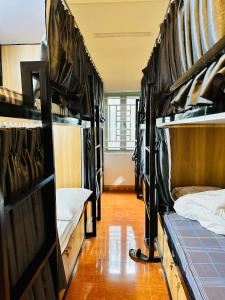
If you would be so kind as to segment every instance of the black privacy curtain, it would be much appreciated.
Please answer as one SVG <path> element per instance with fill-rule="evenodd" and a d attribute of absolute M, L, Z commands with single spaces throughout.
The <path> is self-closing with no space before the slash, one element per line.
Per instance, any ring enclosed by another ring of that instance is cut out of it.
<path fill-rule="evenodd" d="M 70 13 L 64 6 L 61 0 L 52 0 L 50 10 L 48 30 L 48 44 L 50 68 L 50 77 L 51 81 L 55 87 L 52 97 L 53 102 L 58 104 L 63 107 L 67 107 L 72 114 L 83 119 L 90 119 L 93 114 L 93 104 L 94 100 L 90 98 L 90 77 L 99 77 L 88 54 L 84 44 L 83 38 L 78 28 L 75 27 L 74 17 Z M 101 80 L 97 83 L 95 97 L 101 97 L 98 101 L 102 103 L 103 95 L 103 86 Z M 59 93 L 60 89 L 63 93 Z"/>
<path fill-rule="evenodd" d="M 221 0 L 176 0 L 171 2 L 166 15 L 160 27 L 160 34 L 152 53 L 147 66 L 144 70 L 144 78 L 152 76 L 151 74 L 155 74 L 152 91 L 159 96 L 156 104 L 157 117 L 165 116 L 190 110 L 194 107 L 214 105 L 216 107 L 221 105 L 220 101 L 221 91 L 224 86 L 224 76 L 225 72 L 221 63 L 221 58 L 216 57 L 214 62 L 199 74 L 196 74 L 192 81 L 187 82 L 177 91 L 172 94 L 169 93 L 171 85 L 186 72 L 210 49 L 222 38 L 225 36 L 225 1 Z M 214 65 L 220 65 L 220 69 L 217 68 L 213 70 Z M 145 88 L 142 84 L 142 95 Z M 146 70 L 149 74 L 146 77 Z"/>
<path fill-rule="evenodd" d="M 40 128 L 0 128 L 0 147 L 1 151 L 0 160 L 1 185 L 4 196 L 6 200 L 6 204 L 10 204 L 10 199 L 18 193 L 25 191 L 33 184 L 42 178 L 43 174 L 44 151 L 42 145 L 42 132 Z M 10 284 L 10 288 L 14 287 L 38 252 L 47 240 L 46 231 L 46 217 L 44 214 L 44 205 L 45 197 L 40 190 L 34 194 L 22 204 L 18 206 L 7 215 L 6 220 L 8 261 Z M 37 278 L 35 282 L 28 292 L 25 299 L 30 300 L 43 300 L 56 299 L 52 278 L 52 273 L 48 261 L 41 273 Z M 64 274 L 61 261 L 61 268 L 60 272 Z M 60 283 L 65 286 L 64 280 Z"/>

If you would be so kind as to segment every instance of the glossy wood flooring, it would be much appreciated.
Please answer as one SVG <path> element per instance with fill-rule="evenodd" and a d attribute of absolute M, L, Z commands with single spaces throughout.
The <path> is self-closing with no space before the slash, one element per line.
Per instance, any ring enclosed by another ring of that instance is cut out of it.
<path fill-rule="evenodd" d="M 126 194 L 104 193 L 102 201 L 102 221 L 98 223 L 98 234 L 97 238 L 86 240 L 74 277 L 72 281 L 67 295 L 66 300 L 110 300 L 119 299 L 144 300 L 163 300 L 169 299 L 160 264 L 145 264 L 133 262 L 129 257 L 128 252 L 130 248 L 135 248 L 140 247 L 143 251 L 147 250 L 143 243 L 144 229 L 144 203 L 136 198 L 134 194 Z"/>

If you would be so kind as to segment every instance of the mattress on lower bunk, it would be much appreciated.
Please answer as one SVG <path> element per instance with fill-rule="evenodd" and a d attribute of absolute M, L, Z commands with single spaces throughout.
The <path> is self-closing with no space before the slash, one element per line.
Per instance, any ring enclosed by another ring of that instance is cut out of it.
<path fill-rule="evenodd" d="M 56 190 L 57 215 L 57 223 L 59 239 L 61 248 L 61 252 L 63 253 L 69 241 L 71 236 L 77 225 L 81 217 L 85 204 L 90 197 L 93 191 L 83 188 L 60 188 Z"/>
<path fill-rule="evenodd" d="M 164 218 L 166 231 L 175 251 L 175 257 L 177 258 L 181 265 L 191 291 L 195 299 L 205 299 L 210 300 L 221 299 L 225 299 L 225 236 L 216 234 L 203 228 L 197 221 L 186 219 L 174 213 L 165 214 Z"/>
<path fill-rule="evenodd" d="M 9 103 L 7 104 L 22 105 L 23 103 L 23 98 L 22 94 L 4 87 L 0 86 L 0 102 Z M 65 116 L 72 116 L 69 112 L 67 108 L 63 108 L 58 105 L 54 103 L 52 103 L 52 113 Z M 34 109 L 35 107 L 37 110 L 41 110 L 41 103 L 40 99 L 35 99 Z"/>
<path fill-rule="evenodd" d="M 4 87 L 0 86 L 0 101 L 6 103 L 14 104 L 18 105 L 22 105 L 21 104 L 23 100 L 22 94 L 21 94 L 17 92 Z"/>
<path fill-rule="evenodd" d="M 61 220 L 57 220 L 57 224 L 59 239 L 61 251 L 62 254 L 66 248 L 72 234 L 80 220 L 83 210 L 83 206 L 81 206 L 77 209 L 76 213 L 71 221 Z"/>

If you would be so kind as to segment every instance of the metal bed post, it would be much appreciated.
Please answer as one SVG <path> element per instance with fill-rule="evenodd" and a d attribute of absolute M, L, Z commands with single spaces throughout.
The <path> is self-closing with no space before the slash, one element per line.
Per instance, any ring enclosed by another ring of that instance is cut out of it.
<path fill-rule="evenodd" d="M 153 90 L 154 86 L 152 84 L 148 84 L 148 92 L 146 102 L 146 129 L 145 133 L 146 145 L 144 150 L 146 162 L 145 167 L 145 189 L 144 193 L 145 211 L 145 243 L 148 248 L 148 255 L 143 254 L 140 249 L 137 250 L 131 249 L 130 255 L 135 259 L 139 261 L 148 262 L 153 262 L 155 263 L 160 262 L 160 258 L 155 256 L 155 243 L 157 224 L 157 220 L 155 194 L 155 132 L 156 120 L 155 107 L 156 95 L 153 95 Z"/>
<path fill-rule="evenodd" d="M 150 228 L 149 232 L 150 236 L 149 251 L 149 261 L 152 262 L 160 262 L 160 258 L 155 256 L 155 240 L 157 233 L 157 222 L 156 199 L 156 180 L 155 176 L 156 172 L 155 170 L 156 166 L 155 166 L 156 144 L 156 132 L 155 134 L 156 126 L 156 111 L 155 111 L 157 96 L 156 94 L 153 94 L 151 98 L 149 107 L 150 123 L 149 138 L 150 146 L 149 169 L 150 181 L 149 194 L 150 220 Z"/>
<path fill-rule="evenodd" d="M 90 90 L 91 110 L 91 118 L 90 139 L 90 158 L 91 168 L 90 172 L 91 176 L 91 187 L 90 187 L 93 192 L 92 197 L 92 217 L 93 231 L 91 235 L 91 236 L 96 237 L 97 233 L 97 226 L 96 222 L 97 216 L 97 204 L 96 183 L 96 124 L 95 99 L 93 92 L 93 88 L 94 82 L 93 76 L 89 76 Z"/>
<path fill-rule="evenodd" d="M 96 142 L 95 146 L 96 152 L 96 180 L 99 187 L 99 194 L 97 200 L 97 220 L 100 221 L 101 219 L 101 192 L 100 188 L 101 180 L 101 171 L 102 173 L 101 164 L 101 153 L 100 134 L 100 116 L 99 107 L 97 104 L 95 107 L 96 129 Z"/>
<path fill-rule="evenodd" d="M 148 87 L 148 92 L 146 100 L 146 112 L 145 121 L 146 125 L 145 134 L 145 146 L 144 150 L 145 154 L 145 169 L 144 173 L 145 183 L 144 197 L 145 207 L 145 243 L 148 248 L 150 245 L 150 215 L 149 211 L 150 187 L 150 150 L 149 152 L 150 146 L 150 128 L 151 126 L 147 124 L 150 124 L 150 102 L 149 89 L 149 85 Z"/>
<path fill-rule="evenodd" d="M 135 189 L 137 196 L 138 199 L 142 199 L 143 197 L 140 186 L 140 164 L 138 163 L 140 160 L 140 122 L 139 102 L 141 100 L 137 99 L 136 100 L 136 133 L 135 131 L 136 139 L 136 151 L 134 159 L 135 161 Z"/>
<path fill-rule="evenodd" d="M 144 150 L 146 163 L 145 164 L 145 174 L 144 178 L 145 188 L 144 194 L 145 210 L 145 236 L 144 240 L 146 245 L 148 248 L 148 254 L 146 255 L 141 252 L 141 249 L 130 249 L 130 256 L 134 259 L 138 261 L 147 262 L 160 262 L 160 258 L 155 256 L 155 243 L 157 223 L 157 219 L 155 197 L 155 132 L 156 120 L 155 107 L 156 95 L 153 95 L 153 91 L 154 87 L 152 84 L 148 84 L 148 91 L 146 101 L 146 124 L 145 137 L 146 145 Z"/>
<path fill-rule="evenodd" d="M 91 167 L 91 190 L 93 191 L 92 198 L 92 209 L 93 227 L 93 236 L 96 236 L 97 234 L 96 222 L 97 216 L 97 210 L 96 183 L 96 163 L 95 144 L 95 114 L 93 111 L 93 115 L 91 119 L 91 130 L 90 128 L 91 134 L 91 149 L 90 153 Z"/>

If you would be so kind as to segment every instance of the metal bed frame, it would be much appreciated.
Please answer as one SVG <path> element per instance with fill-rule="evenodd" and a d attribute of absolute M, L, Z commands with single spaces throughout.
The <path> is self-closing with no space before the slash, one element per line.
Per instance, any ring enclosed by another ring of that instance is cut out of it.
<path fill-rule="evenodd" d="M 44 179 L 35 184 L 24 193 L 18 195 L 10 200 L 10 204 L 7 204 L 0 189 L 0 261 L 1 266 L 0 281 L 0 298 L 6 300 L 15 299 L 21 299 L 33 284 L 36 278 L 40 273 L 50 257 L 50 262 L 56 297 L 57 299 L 59 293 L 58 280 L 58 263 L 57 254 L 58 250 L 57 235 L 56 212 L 55 183 L 54 153 L 52 127 L 54 121 L 73 125 L 78 123 L 76 119 L 51 114 L 51 102 L 49 96 L 49 91 L 51 87 L 49 80 L 48 69 L 49 71 L 48 62 L 38 62 L 21 62 L 22 91 L 23 93 L 23 106 L 15 105 L 0 102 L 0 113 L 2 117 L 18 118 L 23 119 L 40 120 L 43 128 L 43 143 L 45 155 L 44 168 Z M 7 214 L 29 199 L 32 194 L 42 189 L 45 189 L 44 197 L 46 198 L 44 210 L 45 215 L 48 216 L 47 239 L 44 245 L 26 270 L 13 289 L 9 288 L 8 262 L 6 240 L 6 226 L 5 219 Z M 96 219 L 101 219 L 101 195 L 96 200 L 96 181 L 97 171 L 102 169 L 102 157 L 99 156 L 100 150 L 97 154 L 99 164 L 101 164 L 101 168 L 95 165 L 96 146 L 100 144 L 100 135 L 102 135 L 99 124 L 100 124 L 98 108 L 96 106 L 97 116 L 93 115 L 90 128 L 92 141 L 91 154 L 92 160 L 91 169 L 87 172 L 91 172 L 93 196 L 88 200 L 92 202 L 92 212 L 93 232 L 86 233 L 86 237 L 91 237 L 96 236 Z M 33 89 L 32 78 L 38 76 L 40 84 L 41 111 L 34 110 Z M 98 210 L 96 218 L 96 202 Z M 102 149 L 102 144 L 97 148 Z M 95 137 L 95 130 L 96 133 L 97 141 Z"/>

